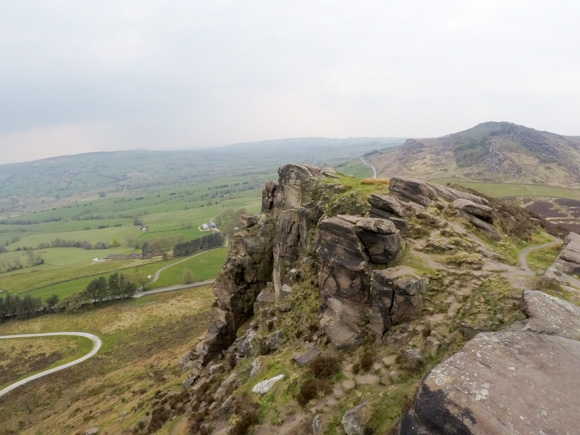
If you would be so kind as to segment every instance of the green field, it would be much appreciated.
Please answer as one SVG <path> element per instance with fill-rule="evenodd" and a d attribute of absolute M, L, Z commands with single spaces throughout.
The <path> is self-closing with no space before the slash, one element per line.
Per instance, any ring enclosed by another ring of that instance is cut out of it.
<path fill-rule="evenodd" d="M 28 291 L 14 293 L 28 294 L 43 300 L 55 294 L 61 299 L 84 290 L 89 282 L 101 276 L 107 277 L 114 271 L 119 271 L 135 282 L 147 282 L 146 276 L 153 276 L 157 270 L 184 259 L 178 257 L 163 261 L 159 260 L 138 266 L 135 261 L 129 261 L 123 260 L 107 262 L 110 268 L 110 272 L 102 273 L 45 286 Z M 224 263 L 228 248 L 218 248 L 171 267 L 163 271 L 156 282 L 146 284 L 146 290 L 181 284 L 184 284 L 183 279 L 184 270 L 189 269 L 193 274 L 194 282 L 214 279 Z"/>
<path fill-rule="evenodd" d="M 153 289 L 183 283 L 183 275 L 185 270 L 191 270 L 193 274 L 194 282 L 199 281 L 203 281 L 215 278 L 225 262 L 227 252 L 227 248 L 219 248 L 200 255 L 187 261 L 178 264 L 163 271 L 156 282 L 148 285 L 147 288 Z M 172 262 L 180 261 L 180 258 L 174 258 Z"/>

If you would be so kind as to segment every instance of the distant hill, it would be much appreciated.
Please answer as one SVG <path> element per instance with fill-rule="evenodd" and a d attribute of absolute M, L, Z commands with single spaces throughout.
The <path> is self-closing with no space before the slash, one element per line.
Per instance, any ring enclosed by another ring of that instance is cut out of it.
<path fill-rule="evenodd" d="M 401 146 L 392 152 L 377 154 L 371 157 L 371 163 L 376 166 L 380 174 L 387 176 L 398 175 L 405 175 L 428 180 L 455 177 L 468 180 L 507 183 L 545 184 L 554 186 L 573 187 L 580 187 L 580 137 L 562 136 L 554 133 L 544 132 L 507 122 L 486 122 L 464 131 L 433 139 L 409 139 Z"/>
<path fill-rule="evenodd" d="M 401 144 L 405 139 L 389 138 L 358 138 L 340 139 L 318 138 L 296 138 L 239 144 L 210 149 L 173 151 L 151 151 L 142 149 L 114 152 L 99 152 L 57 157 L 29 162 L 0 165 L 0 204 L 2 199 L 14 201 L 24 196 L 65 196 L 89 191 L 144 188 L 162 184 L 185 184 L 203 180 L 224 178 L 235 174 L 253 176 L 276 173 L 278 167 L 290 161 L 325 166 L 332 166 L 368 152 Z"/>

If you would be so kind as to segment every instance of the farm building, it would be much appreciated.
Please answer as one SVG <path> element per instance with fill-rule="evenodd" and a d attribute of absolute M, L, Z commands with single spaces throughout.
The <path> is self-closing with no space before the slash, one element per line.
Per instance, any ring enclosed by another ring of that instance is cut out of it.
<path fill-rule="evenodd" d="M 204 223 L 201 225 L 201 229 L 204 231 L 208 231 L 212 230 L 217 229 L 217 228 L 216 224 L 212 222 L 207 222 L 209 223 Z"/>

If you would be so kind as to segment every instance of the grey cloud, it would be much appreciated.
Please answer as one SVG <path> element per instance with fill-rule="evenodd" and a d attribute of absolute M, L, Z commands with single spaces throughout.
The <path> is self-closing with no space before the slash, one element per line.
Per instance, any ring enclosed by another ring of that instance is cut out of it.
<path fill-rule="evenodd" d="M 21 0 L 0 3 L 0 149 L 22 149 L 1 158 L 0 163 L 63 153 L 103 149 L 200 147 L 271 138 L 306 136 L 435 136 L 462 130 L 487 120 L 507 120 L 558 133 L 575 134 L 580 97 L 580 58 L 574 55 L 580 42 L 576 21 L 580 7 L 570 2 L 514 1 L 419 1 L 407 2 L 359 1 L 211 1 L 113 1 L 63 0 L 48 2 Z"/>

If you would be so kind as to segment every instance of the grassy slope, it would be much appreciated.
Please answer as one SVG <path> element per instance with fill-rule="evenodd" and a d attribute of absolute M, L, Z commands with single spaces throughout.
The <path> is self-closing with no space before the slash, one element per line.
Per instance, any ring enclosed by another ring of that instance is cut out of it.
<path fill-rule="evenodd" d="M 93 332 L 103 339 L 104 346 L 96 357 L 66 371 L 66 375 L 49 376 L 19 389 L 0 400 L 0 419 L 3 431 L 13 430 L 22 433 L 76 433 L 97 425 L 102 432 L 121 433 L 149 409 L 145 403 L 150 403 L 156 390 L 178 385 L 183 377 L 179 371 L 178 364 L 180 356 L 188 351 L 193 341 L 207 328 L 207 312 L 213 300 L 213 295 L 209 286 L 192 290 L 160 295 L 154 295 L 95 310 L 85 313 L 52 315 L 26 321 L 15 321 L 0 325 L 0 334 L 10 334 L 72 330 Z M 119 420 L 119 415 L 124 412 L 125 416 Z"/>

